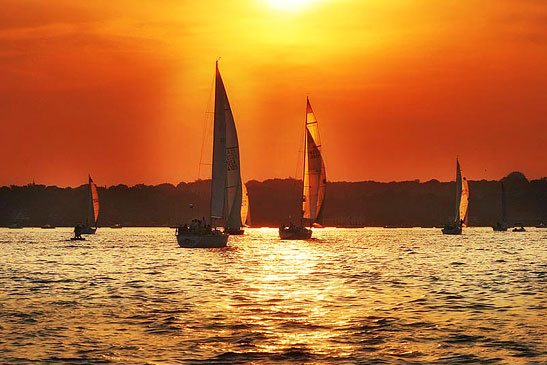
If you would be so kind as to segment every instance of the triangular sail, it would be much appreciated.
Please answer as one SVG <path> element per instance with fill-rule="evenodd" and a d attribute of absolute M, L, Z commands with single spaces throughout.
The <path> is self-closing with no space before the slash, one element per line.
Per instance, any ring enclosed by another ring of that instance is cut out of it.
<path fill-rule="evenodd" d="M 211 208 L 210 212 L 212 224 L 214 224 L 214 219 L 222 219 L 224 212 L 226 180 L 226 108 L 227 100 L 225 91 L 218 67 L 218 61 L 216 67 L 215 96 L 214 124 L 213 133 L 213 151 L 212 172 L 211 195 Z"/>
<path fill-rule="evenodd" d="M 243 226 L 249 226 L 250 224 L 250 212 L 248 194 L 245 184 L 242 184 L 242 195 L 241 216 L 241 221 Z"/>
<path fill-rule="evenodd" d="M 226 228 L 238 229 L 241 227 L 242 185 L 240 170 L 240 163 L 238 137 L 235 123 L 227 95 L 218 66 L 218 61 L 216 67 L 215 101 L 213 157 L 211 203 L 211 218 L 214 219 L 224 218 Z"/>
<path fill-rule="evenodd" d="M 306 118 L 306 131 L 303 180 L 303 203 L 302 207 L 303 215 L 303 224 L 311 225 L 319 220 L 322 216 L 322 210 L 326 189 L 326 172 L 323 160 L 321 154 L 321 143 L 319 134 L 318 123 L 308 99 L 307 101 Z"/>
<path fill-rule="evenodd" d="M 89 189 L 88 215 L 87 220 L 87 225 L 90 226 L 92 225 L 96 227 L 97 226 L 99 211 L 99 199 L 97 190 L 96 185 L 93 181 L 89 175 L 89 180 L 88 185 Z"/>
<path fill-rule="evenodd" d="M 468 181 L 467 180 L 464 176 L 462 179 L 462 188 L 460 204 L 459 209 L 460 218 L 462 223 L 462 226 L 467 227 L 468 223 L 468 210 L 469 196 L 469 192 Z"/>

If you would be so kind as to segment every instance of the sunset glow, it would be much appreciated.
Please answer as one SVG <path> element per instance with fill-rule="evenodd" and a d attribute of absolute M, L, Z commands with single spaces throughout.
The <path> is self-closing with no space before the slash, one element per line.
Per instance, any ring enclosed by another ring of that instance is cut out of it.
<path fill-rule="evenodd" d="M 297 10 L 302 8 L 312 3 L 314 3 L 319 1 L 321 0 L 266 0 L 270 6 L 280 9 L 289 10 Z"/>
<path fill-rule="evenodd" d="M 198 173 L 205 121 L 210 115 L 210 100 L 215 60 L 220 57 L 220 66 L 238 129 L 243 177 L 253 179 L 295 176 L 308 95 L 321 126 L 324 162 L 329 168 L 328 180 L 453 180 L 453 161 L 458 154 L 464 163 L 469 180 L 498 179 L 517 169 L 530 178 L 544 177 L 547 166 L 544 159 L 547 130 L 547 71 L 546 2 L 510 2 L 501 8 L 494 0 L 446 2 L 429 0 L 420 2 L 392 1 L 235 0 L 228 2 L 162 1 L 115 1 L 96 5 L 84 0 L 29 3 L 7 0 L 0 15 L 0 102 L 2 130 L 0 185 L 36 182 L 63 186 L 81 184 L 89 172 L 101 184 L 127 184 L 190 181 L 207 176 Z M 210 148 L 205 148 L 205 160 L 210 159 Z"/>

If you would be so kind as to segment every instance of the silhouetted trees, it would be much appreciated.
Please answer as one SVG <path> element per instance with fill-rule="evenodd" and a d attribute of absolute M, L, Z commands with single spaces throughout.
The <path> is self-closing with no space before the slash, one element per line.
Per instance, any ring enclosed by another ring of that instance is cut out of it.
<path fill-rule="evenodd" d="M 360 182 L 328 182 L 324 215 L 324 225 L 351 226 L 440 226 L 454 216 L 455 187 L 453 182 L 441 182 L 434 180 L 421 183 L 416 181 L 382 183 L 370 181 Z M 150 186 L 141 184 L 130 187 L 123 185 L 98 188 L 101 207 L 99 217 L 99 226 L 107 226 L 118 223 L 125 226 L 171 226 L 197 217 L 208 216 L 210 180 L 199 180 L 191 183 L 165 184 Z M 71 226 L 86 219 L 88 195 L 87 184 L 73 189 L 31 184 L 26 186 L 0 187 L 0 226 L 7 226 L 14 223 L 30 226 L 49 224 L 57 226 Z M 260 182 L 252 180 L 247 183 L 253 226 L 277 226 L 282 223 L 297 222 L 300 216 L 301 182 L 293 179 L 273 179 Z M 504 178 L 507 202 L 507 214 L 509 222 L 530 225 L 547 221 L 547 178 L 529 181 L 520 173 L 515 172 Z M 491 225 L 501 219 L 501 186 L 499 181 L 481 181 L 469 182 L 470 192 L 469 225 L 482 226 Z"/>

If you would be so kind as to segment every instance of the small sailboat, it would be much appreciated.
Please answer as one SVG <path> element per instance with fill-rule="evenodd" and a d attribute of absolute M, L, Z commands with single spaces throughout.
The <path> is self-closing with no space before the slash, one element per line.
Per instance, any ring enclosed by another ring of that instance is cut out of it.
<path fill-rule="evenodd" d="M 299 227 L 291 222 L 288 227 L 284 225 L 279 228 L 279 234 L 281 239 L 309 239 L 312 235 L 312 231 L 309 227 L 318 224 L 322 221 L 323 206 L 326 190 L 326 172 L 324 162 L 321 153 L 321 143 L 319 134 L 318 123 L 311 106 L 309 99 L 307 99 L 305 132 L 304 153 L 303 189 L 302 200 L 302 215 Z"/>
<path fill-rule="evenodd" d="M 463 177 L 458 159 L 457 158 L 456 173 L 456 193 L 455 216 L 454 222 L 446 224 L 442 230 L 442 234 L 459 235 L 462 233 L 462 227 L 467 227 L 468 212 L 469 190 L 467 179 Z"/>
<path fill-rule="evenodd" d="M 55 226 L 53 226 L 49 224 L 44 224 L 46 225 L 41 226 L 41 229 L 55 229 Z"/>
<path fill-rule="evenodd" d="M 240 170 L 239 146 L 235 123 L 226 92 L 218 66 L 217 60 L 215 79 L 215 104 L 214 119 L 212 175 L 210 205 L 210 225 L 203 221 L 195 220 L 189 225 L 185 225 L 177 228 L 176 235 L 178 243 L 181 247 L 190 248 L 209 248 L 226 247 L 229 236 L 227 232 L 240 230 L 242 225 L 241 214 L 243 189 Z M 226 230 L 222 231 L 216 228 L 216 223 L 222 219 Z"/>
<path fill-rule="evenodd" d="M 506 210 L 506 201 L 505 190 L 503 180 L 501 183 L 501 194 L 502 216 L 502 220 L 500 223 L 499 221 L 493 226 L 492 227 L 494 231 L 506 231 L 509 227 L 507 223 Z"/>
<path fill-rule="evenodd" d="M 97 227 L 98 218 L 99 212 L 99 199 L 96 185 L 92 180 L 91 176 L 88 176 L 88 212 L 86 220 L 86 224 L 82 227 L 81 232 L 83 234 L 95 234 Z"/>

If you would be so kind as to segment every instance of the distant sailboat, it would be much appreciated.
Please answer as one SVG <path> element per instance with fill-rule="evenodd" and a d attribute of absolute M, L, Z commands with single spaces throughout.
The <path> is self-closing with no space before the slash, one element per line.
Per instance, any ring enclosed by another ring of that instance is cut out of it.
<path fill-rule="evenodd" d="M 507 219 L 506 214 L 506 201 L 505 190 L 503 180 L 501 183 L 501 196 L 502 216 L 502 221 L 497 223 L 492 227 L 494 231 L 507 231 L 508 227 Z"/>
<path fill-rule="evenodd" d="M 312 231 L 309 227 L 322 221 L 323 206 L 326 190 L 326 172 L 324 162 L 321 153 L 321 143 L 319 134 L 318 123 L 311 106 L 309 99 L 307 99 L 305 132 L 304 153 L 303 191 L 302 198 L 302 214 L 300 226 L 293 225 L 292 223 L 288 226 L 281 226 L 279 230 L 280 239 L 309 239 L 312 235 Z"/>
<path fill-rule="evenodd" d="M 458 159 L 457 158 L 456 175 L 456 193 L 455 216 L 454 222 L 448 224 L 442 229 L 442 233 L 445 234 L 458 235 L 462 233 L 462 227 L 467 227 L 468 213 L 469 189 L 467 179 L 463 177 Z"/>
<path fill-rule="evenodd" d="M 229 231 L 240 231 L 242 224 L 242 184 L 240 170 L 239 148 L 236 127 L 224 85 L 222 80 L 217 61 L 216 66 L 214 126 L 212 177 L 210 205 L 210 225 L 202 221 L 195 221 L 190 224 L 178 228 L 176 234 L 178 243 L 181 247 L 192 248 L 208 248 L 223 247 L 227 245 Z M 224 220 L 225 232 L 218 230 L 215 223 L 219 220 Z"/>
<path fill-rule="evenodd" d="M 97 227 L 98 218 L 99 214 L 99 199 L 96 185 L 93 181 L 89 175 L 88 188 L 88 212 L 85 226 L 82 227 L 81 234 L 95 234 Z"/>

